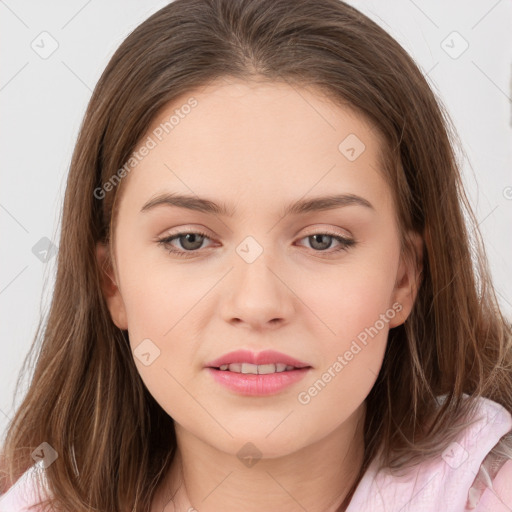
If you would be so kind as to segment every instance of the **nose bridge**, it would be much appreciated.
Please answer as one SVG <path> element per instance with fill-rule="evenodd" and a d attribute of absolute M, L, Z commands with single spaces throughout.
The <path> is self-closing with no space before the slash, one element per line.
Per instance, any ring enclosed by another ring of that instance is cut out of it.
<path fill-rule="evenodd" d="M 229 283 L 230 288 L 224 307 L 224 315 L 228 321 L 235 318 L 251 324 L 258 323 L 266 323 L 278 318 L 283 319 L 289 315 L 291 308 L 291 294 L 279 275 L 279 258 L 275 258 L 276 251 L 269 247 L 263 245 L 270 243 L 271 237 L 267 235 L 262 241 L 262 236 L 258 235 L 259 241 L 252 235 L 248 235 L 235 248 L 234 268 Z"/>
<path fill-rule="evenodd" d="M 273 290 L 273 297 L 279 294 L 278 280 L 272 268 L 277 266 L 275 258 L 275 252 L 270 245 L 270 241 L 271 237 L 263 237 L 258 235 L 259 242 L 254 235 L 247 235 L 238 245 L 235 250 L 237 254 L 237 258 L 235 258 L 235 278 L 238 284 L 236 287 L 242 290 L 247 287 L 251 288 L 251 296 L 261 292 L 265 294 Z"/>

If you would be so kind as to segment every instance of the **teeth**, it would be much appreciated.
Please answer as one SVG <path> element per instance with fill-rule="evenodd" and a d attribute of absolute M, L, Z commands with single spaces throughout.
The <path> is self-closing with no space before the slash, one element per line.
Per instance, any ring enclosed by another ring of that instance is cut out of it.
<path fill-rule="evenodd" d="M 264 364 L 266 365 L 261 365 L 257 366 L 258 374 L 269 374 L 277 372 L 281 372 L 284 371 L 280 369 L 280 366 L 284 366 L 285 365 L 277 364 L 279 365 L 271 364 Z"/>
<path fill-rule="evenodd" d="M 228 365 L 226 364 L 220 366 L 220 370 L 224 371 L 228 370 L 232 372 L 247 374 L 265 374 L 278 373 L 280 372 L 294 370 L 295 368 L 294 366 L 286 365 L 282 363 L 272 364 L 257 365 L 248 363 L 232 363 Z"/>

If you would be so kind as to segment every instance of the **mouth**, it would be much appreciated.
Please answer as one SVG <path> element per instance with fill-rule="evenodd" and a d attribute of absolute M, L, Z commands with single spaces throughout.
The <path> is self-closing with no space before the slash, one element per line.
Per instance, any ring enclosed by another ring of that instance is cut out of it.
<path fill-rule="evenodd" d="M 312 368 L 309 366 L 303 366 L 297 367 L 292 365 L 288 365 L 284 363 L 268 364 L 262 364 L 260 365 L 248 363 L 233 363 L 229 364 L 224 364 L 218 367 L 214 367 L 212 368 L 220 371 L 244 374 L 265 375 L 277 373 L 288 372 L 305 368 Z"/>
<path fill-rule="evenodd" d="M 277 394 L 301 380 L 312 369 L 311 365 L 280 352 L 269 350 L 257 353 L 247 350 L 240 350 L 223 355 L 217 359 L 206 364 L 205 368 L 214 381 L 230 391 L 240 395 L 260 396 Z"/>

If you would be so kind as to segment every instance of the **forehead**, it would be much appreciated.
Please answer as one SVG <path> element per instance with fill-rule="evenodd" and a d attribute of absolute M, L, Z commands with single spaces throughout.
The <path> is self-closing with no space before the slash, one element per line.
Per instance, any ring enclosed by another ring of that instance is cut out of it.
<path fill-rule="evenodd" d="M 301 195 L 331 192 L 340 187 L 347 193 L 360 193 L 362 187 L 373 190 L 373 194 L 381 194 L 384 185 L 380 163 L 381 152 L 384 148 L 378 132 L 365 118 L 350 107 L 335 104 L 319 90 L 282 83 L 253 83 L 223 79 L 182 95 L 164 107 L 155 118 L 140 143 L 138 149 L 145 145 L 151 148 L 130 173 L 128 182 L 133 182 L 130 193 L 145 199 L 165 189 L 185 193 L 219 197 L 234 196 L 241 204 L 246 199 L 282 198 L 292 200 Z"/>
<path fill-rule="evenodd" d="M 329 144 L 340 142 L 349 132 L 355 134 L 367 145 L 380 146 L 379 133 L 365 115 L 357 111 L 352 105 L 339 99 L 335 102 L 320 89 L 281 82 L 247 82 L 224 78 L 217 80 L 209 85 L 179 96 L 161 110 L 148 130 L 148 135 L 159 129 L 164 138 L 171 133 L 177 143 L 181 134 L 191 142 L 187 136 L 192 129 L 197 137 L 204 143 L 211 139 L 211 146 L 222 144 L 224 149 L 232 142 L 232 147 L 241 142 L 246 146 L 253 140 L 255 144 L 265 142 L 272 147 L 281 142 L 283 149 L 290 146 L 300 148 L 303 141 L 309 142 L 306 147 L 330 134 L 325 143 Z M 192 109 L 188 105 L 193 99 L 196 104 Z M 213 122 L 216 129 L 210 129 Z M 263 149 L 257 145 L 254 149 Z M 168 126 L 169 120 L 173 126 Z"/>

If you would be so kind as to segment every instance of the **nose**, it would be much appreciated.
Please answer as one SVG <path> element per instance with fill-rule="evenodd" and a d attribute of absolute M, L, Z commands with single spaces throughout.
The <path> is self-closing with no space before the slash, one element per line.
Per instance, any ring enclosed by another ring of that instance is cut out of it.
<path fill-rule="evenodd" d="M 242 259 L 235 261 L 235 266 L 226 281 L 222 296 L 221 312 L 224 320 L 234 325 L 243 325 L 258 330 L 276 328 L 289 322 L 294 312 L 296 296 L 293 291 L 293 284 L 281 269 L 283 267 L 269 261 L 264 251 L 254 262 L 248 263 Z"/>

